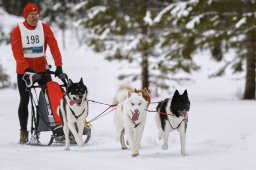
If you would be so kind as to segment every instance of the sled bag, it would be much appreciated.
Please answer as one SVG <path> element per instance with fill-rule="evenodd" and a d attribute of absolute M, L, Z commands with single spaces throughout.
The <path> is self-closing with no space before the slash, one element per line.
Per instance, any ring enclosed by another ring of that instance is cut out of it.
<path fill-rule="evenodd" d="M 51 130 L 51 128 L 50 124 L 55 125 L 53 126 L 56 126 L 55 122 L 54 122 L 52 123 L 50 123 L 50 120 L 48 116 L 54 117 L 51 114 L 51 112 L 50 107 L 47 101 L 48 101 L 48 96 L 44 95 L 46 94 L 44 90 L 43 89 L 40 93 L 39 97 L 38 106 L 38 113 L 39 119 L 37 129 L 38 132 L 43 131 L 47 131 Z"/>
<path fill-rule="evenodd" d="M 52 111 L 53 116 L 56 124 L 58 126 L 62 125 L 62 122 L 60 116 L 57 111 L 59 105 L 61 100 L 64 95 L 62 90 L 60 86 L 57 82 L 51 81 L 49 83 L 48 81 L 46 85 L 46 89 L 48 96 L 49 100 Z"/>

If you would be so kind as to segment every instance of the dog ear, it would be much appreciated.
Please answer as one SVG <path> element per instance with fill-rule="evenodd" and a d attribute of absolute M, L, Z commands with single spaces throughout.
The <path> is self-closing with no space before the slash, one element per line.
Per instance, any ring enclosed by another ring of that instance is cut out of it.
<path fill-rule="evenodd" d="M 82 76 L 79 83 L 82 84 L 83 84 L 83 79 Z"/>
<path fill-rule="evenodd" d="M 143 92 L 143 93 L 146 97 L 145 96 L 146 101 L 150 102 L 151 101 L 151 97 L 149 91 L 146 89 L 148 88 L 144 88 L 142 92 Z"/>
<path fill-rule="evenodd" d="M 141 96 L 142 96 L 142 92 L 138 92 L 138 95 Z"/>
<path fill-rule="evenodd" d="M 145 89 L 144 87 L 143 91 L 144 93 L 150 96 L 149 92 L 146 87 Z"/>
<path fill-rule="evenodd" d="M 68 82 L 67 87 L 70 87 L 73 83 L 71 79 L 69 79 Z"/>
<path fill-rule="evenodd" d="M 184 96 L 188 96 L 187 90 L 186 89 L 182 95 Z"/>
<path fill-rule="evenodd" d="M 179 96 L 179 91 L 177 90 L 175 90 L 174 96 Z"/>
<path fill-rule="evenodd" d="M 136 93 L 138 93 L 140 91 L 135 88 L 134 91 Z"/>

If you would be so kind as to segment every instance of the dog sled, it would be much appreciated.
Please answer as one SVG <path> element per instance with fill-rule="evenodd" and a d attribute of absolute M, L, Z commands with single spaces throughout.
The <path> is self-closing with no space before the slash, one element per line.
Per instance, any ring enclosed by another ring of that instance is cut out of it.
<path fill-rule="evenodd" d="M 60 85 L 56 82 L 52 80 L 52 76 L 50 76 L 55 74 L 49 68 L 44 74 L 30 73 L 24 73 L 23 80 L 25 81 L 27 89 L 29 92 L 31 103 L 31 136 L 29 144 L 33 145 L 48 146 L 52 145 L 54 143 L 59 144 L 64 143 L 65 139 L 62 127 L 62 121 L 61 116 L 57 114 L 57 109 L 60 103 L 60 101 L 64 94 L 67 88 L 67 76 L 65 73 L 61 74 L 58 78 L 64 83 Z M 90 140 L 91 134 L 91 127 L 86 125 L 85 125 L 84 129 L 83 134 L 84 143 L 86 143 Z M 75 143 L 74 137 L 70 131 L 69 136 L 71 143 Z"/>

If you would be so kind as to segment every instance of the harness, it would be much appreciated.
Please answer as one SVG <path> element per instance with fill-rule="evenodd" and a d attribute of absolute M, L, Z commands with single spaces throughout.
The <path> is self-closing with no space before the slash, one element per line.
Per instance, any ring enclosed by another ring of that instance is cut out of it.
<path fill-rule="evenodd" d="M 169 118 L 168 117 L 167 115 L 167 120 L 168 120 L 171 127 L 171 128 L 175 130 L 179 128 L 182 122 L 183 122 L 184 120 L 186 125 L 188 121 L 188 117 L 187 112 L 183 112 L 179 115 L 183 117 L 183 118 L 176 128 L 172 126 L 172 125 Z M 175 117 L 177 116 L 174 115 L 170 115 Z"/>
<path fill-rule="evenodd" d="M 84 108 L 82 112 L 82 113 L 77 116 L 76 114 L 75 116 L 75 112 L 69 107 L 70 110 L 73 116 L 77 119 L 81 116 L 82 116 L 85 110 Z M 71 100 L 68 94 L 67 96 L 72 102 L 72 98 Z"/>
<path fill-rule="evenodd" d="M 136 124 L 135 121 L 133 121 L 131 117 L 128 115 L 127 115 L 131 121 L 134 125 L 134 128 L 136 128 L 142 123 L 140 122 Z"/>
<path fill-rule="evenodd" d="M 82 112 L 80 115 L 76 116 L 74 111 L 70 108 L 70 110 L 73 116 L 77 119 L 81 116 L 82 116 L 85 110 L 84 108 Z"/>
<path fill-rule="evenodd" d="M 137 123 L 137 124 L 133 121 L 132 121 L 134 125 L 134 128 L 137 128 L 140 124 L 142 122 Z"/>
<path fill-rule="evenodd" d="M 140 122 L 136 124 L 132 119 L 131 119 L 129 115 L 127 115 L 130 119 L 134 125 L 134 128 L 136 128 L 142 123 Z"/>

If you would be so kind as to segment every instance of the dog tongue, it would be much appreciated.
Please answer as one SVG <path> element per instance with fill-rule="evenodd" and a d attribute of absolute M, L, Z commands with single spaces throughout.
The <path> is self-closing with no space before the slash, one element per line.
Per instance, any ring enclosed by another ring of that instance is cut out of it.
<path fill-rule="evenodd" d="M 72 100 L 68 103 L 72 106 L 74 104 L 80 104 L 81 103 L 81 99 L 75 99 L 77 100 Z"/>
<path fill-rule="evenodd" d="M 130 118 L 134 121 L 137 121 L 139 117 L 139 113 L 137 112 L 135 112 L 132 116 L 132 118 Z"/>

